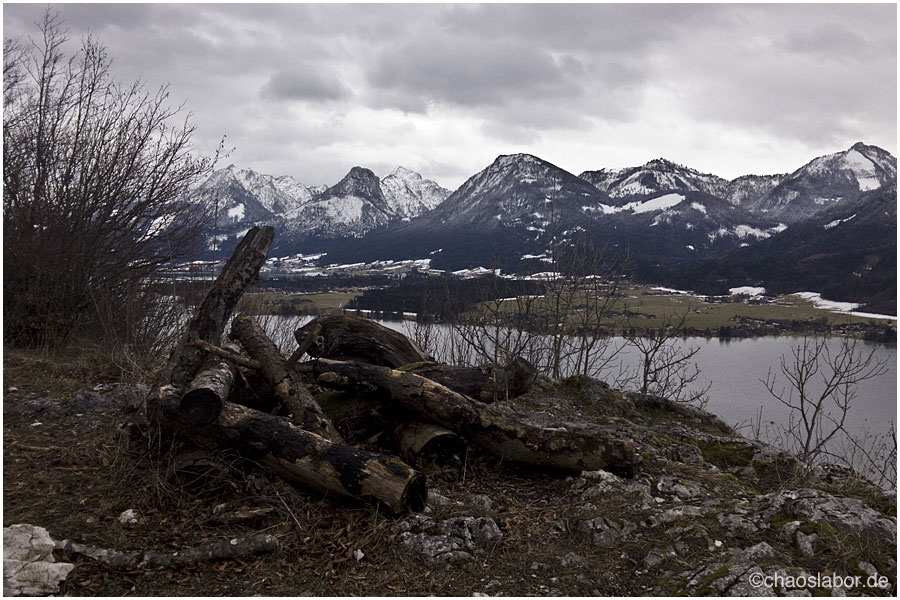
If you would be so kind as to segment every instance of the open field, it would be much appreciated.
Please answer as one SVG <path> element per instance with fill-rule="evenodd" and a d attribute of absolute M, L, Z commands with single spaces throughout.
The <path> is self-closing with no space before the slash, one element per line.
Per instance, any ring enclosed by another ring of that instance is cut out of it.
<path fill-rule="evenodd" d="M 626 298 L 622 304 L 631 311 L 644 315 L 639 318 L 641 326 L 656 327 L 662 324 L 666 315 L 679 315 L 689 310 L 685 326 L 697 329 L 715 329 L 735 324 L 740 318 L 761 321 L 784 321 L 819 322 L 825 325 L 841 325 L 864 324 L 876 321 L 883 325 L 895 325 L 896 321 L 859 317 L 818 308 L 810 301 L 793 295 L 779 296 L 774 303 L 710 302 L 698 297 L 685 294 L 662 293 L 648 288 L 637 288 L 624 291 Z"/>
<path fill-rule="evenodd" d="M 876 325 L 896 329 L 896 320 L 855 316 L 819 308 L 813 302 L 794 295 L 780 296 L 772 303 L 734 301 L 730 302 L 711 302 L 704 298 L 682 293 L 663 292 L 647 287 L 623 288 L 612 302 L 610 309 L 613 315 L 601 321 L 601 325 L 614 329 L 634 327 L 641 329 L 662 327 L 686 314 L 684 326 L 685 330 L 717 331 L 721 328 L 778 322 L 808 324 L 825 328 L 858 325 Z M 551 308 L 550 299 L 539 299 L 530 307 L 534 314 L 546 314 Z M 515 310 L 516 302 L 506 301 L 510 310 Z"/>
<path fill-rule="evenodd" d="M 281 292 L 262 291 L 264 292 L 249 292 L 243 297 L 238 310 L 252 314 L 314 314 L 342 309 L 351 300 L 360 294 L 346 291 L 315 293 L 293 294 Z"/>
<path fill-rule="evenodd" d="M 869 327 L 896 330 L 896 320 L 857 316 L 819 308 L 811 301 L 795 295 L 780 296 L 771 302 L 734 300 L 730 302 L 710 301 L 705 298 L 683 293 L 672 293 L 644 286 L 621 289 L 611 305 L 612 316 L 602 320 L 601 324 L 614 332 L 626 328 L 648 329 L 662 327 L 686 313 L 684 330 L 717 335 L 727 328 L 755 332 L 751 335 L 774 334 L 773 325 L 795 328 L 809 327 L 818 330 Z M 342 291 L 292 294 L 278 291 L 249 292 L 242 301 L 240 310 L 253 314 L 270 314 L 291 315 L 314 314 L 341 310 L 352 300 L 360 296 L 362 291 Z M 545 297 L 534 299 L 529 309 L 533 315 L 552 314 L 551 301 Z M 499 307 L 501 311 L 515 311 L 518 304 L 508 299 Z M 497 300 L 489 303 L 496 308 Z M 572 321 L 579 320 L 573 314 Z"/>

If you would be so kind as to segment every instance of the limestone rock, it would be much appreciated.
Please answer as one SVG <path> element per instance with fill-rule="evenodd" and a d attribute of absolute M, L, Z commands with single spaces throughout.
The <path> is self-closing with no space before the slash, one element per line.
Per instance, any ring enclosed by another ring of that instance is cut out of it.
<path fill-rule="evenodd" d="M 847 497 L 838 497 L 823 491 L 815 489 L 804 488 L 796 490 L 788 490 L 766 495 L 758 499 L 756 505 L 762 519 L 767 520 L 779 512 L 803 521 L 827 523 L 839 529 L 859 535 L 868 535 L 887 543 L 895 543 L 897 536 L 897 525 L 895 519 L 886 517 L 859 499 Z"/>
<path fill-rule="evenodd" d="M 625 537 L 633 532 L 637 529 L 636 525 L 626 520 L 617 521 L 603 517 L 580 521 L 578 524 L 578 531 L 590 537 L 593 544 L 603 548 L 612 548 L 618 545 Z"/>
<path fill-rule="evenodd" d="M 4 595 L 15 596 L 41 596 L 59 593 L 59 585 L 74 568 L 73 564 L 56 562 L 52 554 L 55 545 L 46 530 L 40 527 L 26 524 L 17 524 L 4 528 L 3 542 L 4 560 Z"/>
<path fill-rule="evenodd" d="M 494 521 L 490 518 L 461 516 L 438 522 L 425 515 L 417 514 L 406 518 L 395 525 L 392 530 L 398 534 L 397 539 L 401 546 L 431 564 L 456 564 L 472 560 L 476 552 L 483 547 L 502 538 L 502 534 Z"/>

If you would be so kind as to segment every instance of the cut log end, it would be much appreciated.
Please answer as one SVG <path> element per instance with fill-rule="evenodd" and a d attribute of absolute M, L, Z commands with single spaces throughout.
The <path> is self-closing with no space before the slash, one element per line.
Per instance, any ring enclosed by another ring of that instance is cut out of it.
<path fill-rule="evenodd" d="M 179 414 L 183 424 L 190 427 L 204 427 L 212 424 L 217 420 L 222 410 L 223 402 L 219 395 L 210 389 L 198 388 L 189 391 L 182 396 L 179 406 Z"/>
<path fill-rule="evenodd" d="M 402 424 L 396 428 L 395 435 L 397 439 L 401 457 L 421 468 L 425 465 L 429 464 L 439 467 L 461 468 L 466 455 L 467 449 L 464 439 L 454 432 L 442 427 L 427 423 L 414 422 Z"/>

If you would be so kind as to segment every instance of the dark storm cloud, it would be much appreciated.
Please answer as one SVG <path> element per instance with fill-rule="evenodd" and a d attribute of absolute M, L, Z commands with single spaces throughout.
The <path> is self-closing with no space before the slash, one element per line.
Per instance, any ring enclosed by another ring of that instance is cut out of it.
<path fill-rule="evenodd" d="M 262 96 L 282 100 L 336 101 L 349 98 L 352 94 L 351 90 L 332 74 L 326 72 L 316 71 L 313 65 L 305 65 L 277 71 L 271 77 L 261 90 Z"/>

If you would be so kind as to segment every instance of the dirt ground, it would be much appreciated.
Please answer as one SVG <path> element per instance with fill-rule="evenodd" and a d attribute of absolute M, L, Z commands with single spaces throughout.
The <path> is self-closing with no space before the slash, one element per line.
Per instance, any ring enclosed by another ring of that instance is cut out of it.
<path fill-rule="evenodd" d="M 58 556 L 77 565 L 62 586 L 62 594 L 80 596 L 224 596 L 363 595 L 376 596 L 473 595 L 544 595 L 551 589 L 564 595 L 638 595 L 654 582 L 633 577 L 634 566 L 645 552 L 640 548 L 624 549 L 615 555 L 553 532 L 554 527 L 576 504 L 565 496 L 570 485 L 563 476 L 512 471 L 491 458 L 470 452 L 463 480 L 432 476 L 430 486 L 452 501 L 450 505 L 429 507 L 431 517 L 444 518 L 458 515 L 491 516 L 501 529 L 504 538 L 463 566 L 428 565 L 403 552 L 390 528 L 398 520 L 368 506 L 353 507 L 298 491 L 253 466 L 224 455 L 202 468 L 179 472 L 170 454 L 158 455 L 152 440 L 123 431 L 124 415 L 87 412 L 57 416 L 17 410 L 16 406 L 38 398 L 57 398 L 65 408 L 86 385 L 106 394 L 115 394 L 114 369 L 98 368 L 102 362 L 76 355 L 49 358 L 36 353 L 6 350 L 4 356 L 3 523 L 30 523 L 46 528 L 54 540 L 69 539 L 101 548 L 171 552 L 261 532 L 277 536 L 279 551 L 249 559 L 182 567 L 117 570 L 89 559 Z M 560 567 L 558 557 L 575 551 L 587 560 L 587 568 Z M 465 501 L 477 493 L 491 498 L 492 508 L 474 508 Z M 131 508 L 138 514 L 138 524 L 121 525 L 118 515 Z M 533 564 L 556 565 L 551 573 L 532 569 Z M 365 555 L 358 561 L 353 554 L 357 549 Z"/>
<path fill-rule="evenodd" d="M 45 527 L 54 540 L 68 540 L 110 550 L 170 553 L 256 534 L 270 534 L 278 540 L 277 551 L 247 558 L 170 567 L 115 568 L 86 557 L 55 551 L 59 559 L 76 564 L 59 591 L 69 596 L 603 596 L 706 595 L 738 589 L 751 561 L 757 569 L 792 569 L 810 573 L 856 573 L 864 563 L 889 576 L 891 587 L 873 592 L 890 595 L 896 584 L 896 541 L 849 535 L 840 529 L 842 517 L 825 523 L 801 517 L 805 533 L 816 532 L 820 539 L 815 554 L 804 554 L 781 529 L 795 516 L 780 513 L 761 519 L 759 510 L 781 491 L 798 487 L 781 461 L 725 431 L 711 416 L 693 417 L 650 403 L 636 413 L 617 392 L 595 381 L 567 380 L 514 400 L 535 419 L 553 421 L 561 415 L 581 421 L 630 423 L 643 461 L 638 476 L 614 482 L 610 490 L 588 495 L 599 480 L 515 469 L 471 447 L 462 473 L 430 472 L 428 488 L 444 498 L 429 503 L 425 513 L 437 523 L 456 517 L 490 517 L 503 536 L 476 547 L 473 560 L 454 565 L 432 564 L 405 548 L 396 525 L 403 520 L 371 506 L 352 506 L 297 490 L 233 454 L 192 456 L 162 445 L 137 410 L 143 397 L 136 385 L 122 382 L 124 372 L 101 353 L 75 350 L 50 356 L 4 348 L 3 363 L 3 526 L 24 523 Z M 896 496 L 873 492 L 871 485 L 854 488 L 819 482 L 819 489 L 858 500 L 840 500 L 879 527 L 896 528 Z M 630 530 L 606 545 L 580 530 L 587 526 L 632 525 Z M 137 522 L 122 525 L 119 517 L 126 509 L 135 511 Z M 768 550 L 767 557 L 746 558 L 761 547 Z M 626 410 L 633 422 L 613 415 Z"/>

